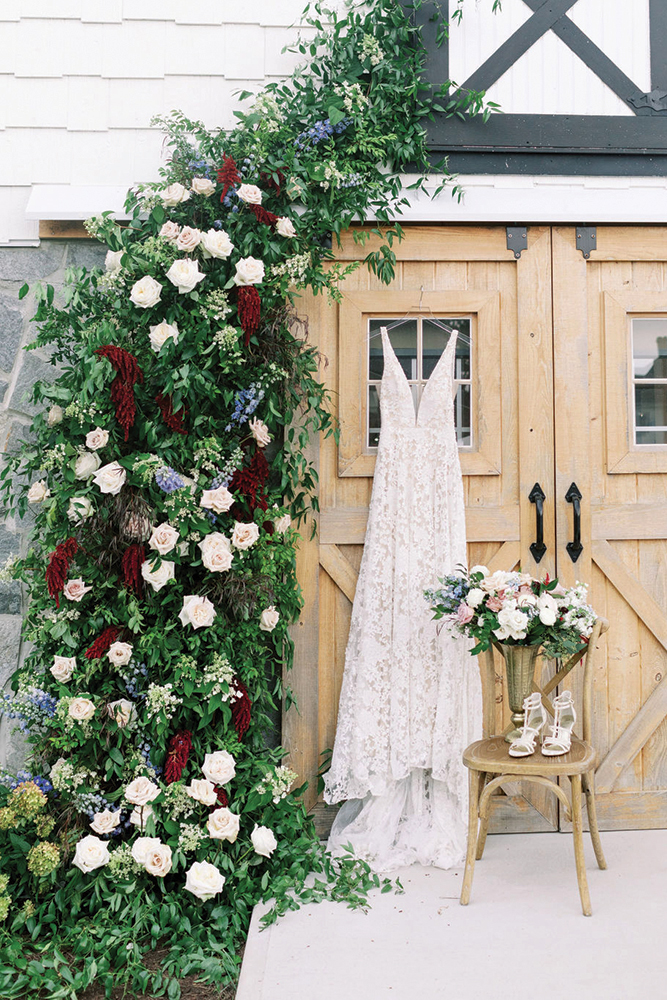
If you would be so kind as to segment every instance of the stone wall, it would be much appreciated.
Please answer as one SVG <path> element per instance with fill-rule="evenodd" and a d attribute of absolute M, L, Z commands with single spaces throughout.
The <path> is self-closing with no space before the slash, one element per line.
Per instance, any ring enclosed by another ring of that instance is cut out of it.
<path fill-rule="evenodd" d="M 15 453 L 28 435 L 31 420 L 36 408 L 26 397 L 37 380 L 53 380 L 55 373 L 47 352 L 40 350 L 27 352 L 23 348 L 35 338 L 36 330 L 30 319 L 35 311 L 35 286 L 40 282 L 52 284 L 58 292 L 67 266 L 99 267 L 103 264 L 106 248 L 87 240 L 43 242 L 38 248 L 0 248 L 0 453 Z M 20 636 L 21 618 L 26 599 L 18 582 L 0 582 L 0 687 L 4 687 L 23 655 Z M 29 517 L 22 521 L 5 517 L 5 511 L 0 519 L 0 567 L 11 556 L 25 553 L 30 528 Z M 21 765 L 22 742 L 10 733 L 13 723 L 3 720 L 0 730 L 0 761 L 13 770 Z M 21 301 L 18 297 L 19 290 L 26 281 L 30 286 L 29 294 Z"/>

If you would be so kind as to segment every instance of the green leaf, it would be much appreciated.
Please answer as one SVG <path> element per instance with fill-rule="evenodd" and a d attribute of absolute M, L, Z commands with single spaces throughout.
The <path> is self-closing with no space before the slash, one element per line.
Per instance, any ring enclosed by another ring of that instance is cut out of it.
<path fill-rule="evenodd" d="M 330 121 L 332 126 L 334 126 L 341 122 L 346 116 L 345 112 L 337 107 L 330 105 L 327 110 Z"/>
<path fill-rule="evenodd" d="M 28 283 L 24 283 L 19 290 L 18 295 L 19 300 L 21 300 L 28 294 L 29 288 Z"/>

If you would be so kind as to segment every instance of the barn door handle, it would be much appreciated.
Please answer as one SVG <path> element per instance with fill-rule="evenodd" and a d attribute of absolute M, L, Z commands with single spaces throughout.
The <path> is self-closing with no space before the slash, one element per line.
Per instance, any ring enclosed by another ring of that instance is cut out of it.
<path fill-rule="evenodd" d="M 531 503 L 535 504 L 536 510 L 536 540 L 530 546 L 530 550 L 536 563 L 540 562 L 544 555 L 547 547 L 544 543 L 544 517 L 543 504 L 546 496 L 538 482 L 536 482 L 531 491 L 528 498 Z"/>
<path fill-rule="evenodd" d="M 566 549 L 573 563 L 576 563 L 583 550 L 581 542 L 581 503 L 582 495 L 575 482 L 573 481 L 565 495 L 565 500 L 573 505 L 573 527 L 574 535 L 573 540 L 567 543 Z"/>

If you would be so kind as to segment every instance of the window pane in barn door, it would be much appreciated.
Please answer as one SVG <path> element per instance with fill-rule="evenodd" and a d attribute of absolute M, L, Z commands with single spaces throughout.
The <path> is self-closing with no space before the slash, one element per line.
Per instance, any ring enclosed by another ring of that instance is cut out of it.
<path fill-rule="evenodd" d="M 655 317 L 653 318 L 633 318 L 632 325 L 635 441 L 637 445 L 667 445 L 667 318 Z"/>

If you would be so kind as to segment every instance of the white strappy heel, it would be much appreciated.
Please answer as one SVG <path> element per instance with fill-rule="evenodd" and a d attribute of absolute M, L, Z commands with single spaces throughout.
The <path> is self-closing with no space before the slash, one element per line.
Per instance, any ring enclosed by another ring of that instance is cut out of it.
<path fill-rule="evenodd" d="M 535 751 L 535 742 L 546 722 L 546 713 L 542 703 L 540 692 L 533 692 L 523 701 L 524 721 L 520 736 L 510 742 L 509 755 L 515 757 L 522 757 L 532 755 Z"/>
<path fill-rule="evenodd" d="M 573 702 L 572 693 L 568 691 L 564 691 L 553 700 L 554 711 L 554 723 L 551 729 L 551 735 L 544 738 L 542 748 L 542 754 L 546 756 L 553 756 L 565 754 L 571 749 L 571 740 L 572 732 L 576 719 L 576 713 Z"/>

